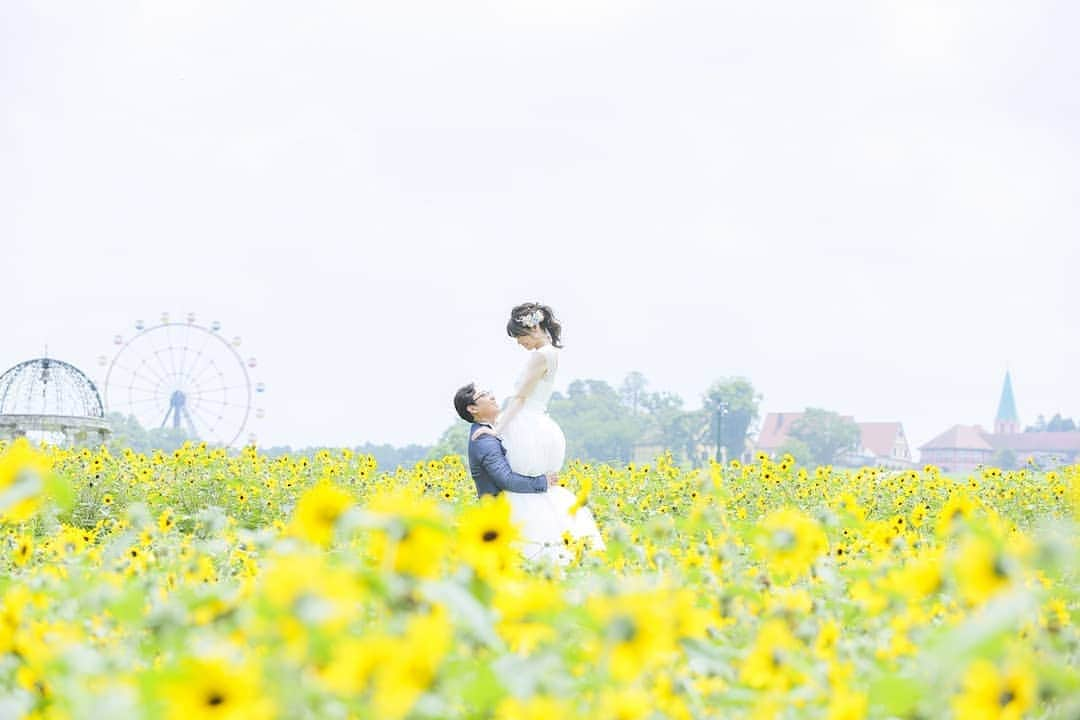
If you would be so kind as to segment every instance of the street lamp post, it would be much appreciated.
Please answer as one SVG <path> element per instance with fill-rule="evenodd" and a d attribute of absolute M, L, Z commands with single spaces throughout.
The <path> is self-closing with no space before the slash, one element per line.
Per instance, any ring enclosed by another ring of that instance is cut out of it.
<path fill-rule="evenodd" d="M 728 412 L 728 404 L 722 401 L 718 403 L 716 415 L 717 439 L 717 458 L 725 467 L 727 463 L 727 449 L 723 442 L 724 438 L 724 418 Z"/>

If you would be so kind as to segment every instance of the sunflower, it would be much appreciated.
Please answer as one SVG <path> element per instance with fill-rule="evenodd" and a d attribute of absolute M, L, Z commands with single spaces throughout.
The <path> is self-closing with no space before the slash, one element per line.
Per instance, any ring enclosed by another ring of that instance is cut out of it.
<path fill-rule="evenodd" d="M 24 566 L 33 555 L 33 543 L 31 537 L 27 535 L 21 535 L 16 538 L 14 551 L 12 555 L 13 562 L 18 566 Z"/>
<path fill-rule="evenodd" d="M 256 669 L 248 667 L 237 667 L 218 659 L 193 659 L 184 664 L 172 682 L 167 684 L 165 695 L 170 720 L 255 720 L 272 716 L 272 707 L 260 689 Z"/>
<path fill-rule="evenodd" d="M 763 625 L 751 649 L 741 664 L 739 677 L 742 682 L 751 687 L 758 689 L 772 689 L 784 691 L 801 680 L 801 674 L 793 667 L 793 662 L 797 657 L 801 644 L 791 633 L 786 624 L 779 620 L 771 620 Z"/>
<path fill-rule="evenodd" d="M 25 438 L 19 438 L 6 450 L 0 453 L 0 520 L 16 524 L 24 522 L 34 515 L 41 500 L 44 488 L 44 481 L 51 468 L 51 463 L 47 457 L 34 449 Z"/>
<path fill-rule="evenodd" d="M 1019 720 L 1034 702 L 1036 691 L 1036 680 L 1029 668 L 1018 666 L 1000 671 L 993 663 L 979 659 L 972 664 L 965 676 L 962 691 L 954 700 L 954 709 L 957 720 Z"/>
<path fill-rule="evenodd" d="M 448 548 L 439 506 L 431 497 L 419 495 L 411 491 L 397 491 L 377 495 L 369 503 L 367 509 L 371 512 L 387 518 L 385 527 L 373 533 L 371 541 L 372 552 L 382 567 L 392 568 L 394 572 L 432 579 L 438 575 Z"/>
<path fill-rule="evenodd" d="M 865 694 L 842 686 L 835 691 L 827 709 L 827 720 L 863 720 L 867 715 L 868 698 Z"/>
<path fill-rule="evenodd" d="M 520 533 L 511 520 L 509 501 L 503 496 L 485 495 L 477 505 L 466 510 L 462 515 L 458 531 L 459 549 L 462 558 L 482 576 L 492 578 L 510 566 L 515 555 L 514 543 Z"/>
<path fill-rule="evenodd" d="M 375 671 L 372 703 L 375 711 L 374 717 L 390 720 L 405 717 L 419 698 L 435 682 L 443 660 L 451 648 L 453 636 L 453 627 L 445 609 L 437 605 L 427 614 L 414 616 L 409 619 L 404 636 L 398 639 L 393 650 L 384 656 Z"/>
<path fill-rule="evenodd" d="M 652 668 L 667 663 L 677 647 L 675 619 L 671 612 L 673 598 L 667 593 L 660 591 L 630 592 L 615 596 L 596 596 L 588 600 L 587 609 L 602 623 L 609 651 L 609 668 L 614 679 L 622 681 L 629 680 Z"/>
<path fill-rule="evenodd" d="M 987 538 L 973 536 L 966 539 L 959 551 L 955 570 L 961 593 L 966 601 L 974 605 L 979 605 L 1011 585 L 1017 573 L 1016 564 L 998 545 Z"/>
<path fill-rule="evenodd" d="M 175 521 L 173 512 L 171 508 L 165 508 L 159 516 L 157 520 L 157 525 L 160 532 L 165 533 L 169 531 L 173 526 Z"/>
<path fill-rule="evenodd" d="M 975 502 L 963 489 L 952 493 L 942 507 L 937 520 L 936 530 L 939 537 L 947 537 L 959 523 L 966 521 L 970 522 L 976 508 Z"/>
<path fill-rule="evenodd" d="M 352 496 L 345 491 L 329 483 L 324 482 L 313 487 L 302 496 L 297 504 L 292 523 L 292 530 L 294 534 L 316 544 L 324 546 L 329 545 L 338 520 L 342 514 L 354 504 Z"/>
<path fill-rule="evenodd" d="M 755 544 L 758 553 L 768 564 L 770 568 L 778 574 L 796 576 L 805 573 L 813 563 L 827 548 L 826 536 L 817 522 L 797 509 L 785 507 L 775 511 L 765 518 Z"/>

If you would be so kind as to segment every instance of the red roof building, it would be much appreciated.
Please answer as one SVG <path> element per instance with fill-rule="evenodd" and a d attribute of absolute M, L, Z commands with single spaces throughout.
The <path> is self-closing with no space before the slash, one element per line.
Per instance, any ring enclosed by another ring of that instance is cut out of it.
<path fill-rule="evenodd" d="M 955 425 L 919 448 L 921 453 L 921 459 L 924 464 L 933 464 L 947 471 L 968 471 L 979 465 L 987 465 L 994 453 L 994 447 L 987 441 L 985 433 L 980 426 Z"/>
<path fill-rule="evenodd" d="M 856 422 L 852 416 L 841 416 L 845 420 L 855 422 L 861 432 L 859 446 L 844 454 L 841 459 L 842 464 L 857 466 L 872 465 L 890 467 L 909 467 L 913 464 L 910 448 L 901 422 Z M 800 412 L 766 413 L 754 446 L 756 450 L 775 455 L 789 439 L 792 427 L 804 414 Z"/>
<path fill-rule="evenodd" d="M 1006 452 L 1011 453 L 1019 464 L 1030 458 L 1040 465 L 1051 466 L 1080 462 L 1080 431 L 1055 432 L 1051 431 L 1021 432 L 1010 376 L 1007 372 L 994 426 L 996 431 L 991 433 L 976 425 L 955 425 L 920 447 L 922 463 L 935 465 L 946 471 L 965 472 L 1001 461 Z"/>
<path fill-rule="evenodd" d="M 886 459 L 908 463 L 912 462 L 911 450 L 902 426 L 901 422 L 859 422 L 858 424 L 861 434 L 861 447 L 874 457 L 878 459 Z"/>

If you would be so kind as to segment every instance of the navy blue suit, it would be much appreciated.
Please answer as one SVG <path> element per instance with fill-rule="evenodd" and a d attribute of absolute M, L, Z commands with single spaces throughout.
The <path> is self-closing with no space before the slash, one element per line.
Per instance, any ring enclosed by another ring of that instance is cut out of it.
<path fill-rule="evenodd" d="M 513 472 L 506 458 L 506 451 L 500 439 L 493 435 L 485 434 L 473 441 L 472 436 L 479 428 L 491 426 L 481 423 L 472 423 L 470 430 L 468 449 L 468 459 L 470 471 L 479 497 L 487 494 L 496 495 L 503 491 L 519 493 L 535 493 L 546 492 L 548 485 L 546 476 L 526 476 Z"/>

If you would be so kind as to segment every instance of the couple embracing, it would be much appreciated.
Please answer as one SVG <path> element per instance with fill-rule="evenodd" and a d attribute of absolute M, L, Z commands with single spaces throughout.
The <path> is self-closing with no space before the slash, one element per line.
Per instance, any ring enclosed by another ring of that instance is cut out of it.
<path fill-rule="evenodd" d="M 461 387 L 454 396 L 454 406 L 460 417 L 471 425 L 468 453 L 469 468 L 479 495 L 505 493 L 511 505 L 512 520 L 520 527 L 523 553 L 527 559 L 549 559 L 564 564 L 569 558 L 562 539 L 567 532 L 571 538 L 587 538 L 593 549 L 603 549 L 604 543 L 591 512 L 586 506 L 570 512 L 576 501 L 574 494 L 558 484 L 558 474 L 564 462 L 566 441 L 562 429 L 547 415 L 547 406 L 553 390 L 561 345 L 561 326 L 549 307 L 534 302 L 513 307 L 506 330 L 529 355 L 529 359 L 516 384 L 514 392 L 502 410 L 491 391 L 477 389 L 474 384 Z"/>

